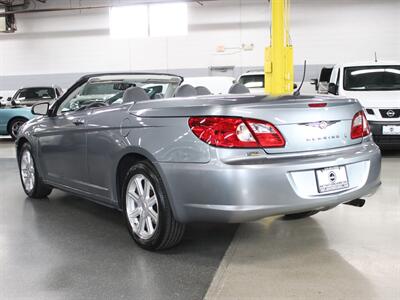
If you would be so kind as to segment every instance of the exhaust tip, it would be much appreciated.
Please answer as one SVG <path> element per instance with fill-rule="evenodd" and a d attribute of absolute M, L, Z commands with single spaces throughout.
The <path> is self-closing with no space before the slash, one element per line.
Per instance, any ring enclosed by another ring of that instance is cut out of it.
<path fill-rule="evenodd" d="M 364 206 L 366 201 L 363 199 L 357 199 L 350 201 L 343 204 L 354 206 L 357 207 L 361 207 L 360 208 Z"/>

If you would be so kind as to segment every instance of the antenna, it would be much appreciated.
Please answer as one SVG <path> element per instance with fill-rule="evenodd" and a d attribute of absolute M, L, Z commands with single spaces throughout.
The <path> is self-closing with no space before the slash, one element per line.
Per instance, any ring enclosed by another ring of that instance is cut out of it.
<path fill-rule="evenodd" d="M 293 95 L 296 96 L 300 96 L 300 92 L 303 85 L 305 79 L 306 71 L 307 64 L 306 60 L 304 60 L 303 75 L 301 83 L 299 87 L 294 93 Z"/>
<path fill-rule="evenodd" d="M 377 55 L 377 53 L 376 50 L 374 54 L 375 58 L 375 62 L 378 62 Z"/>

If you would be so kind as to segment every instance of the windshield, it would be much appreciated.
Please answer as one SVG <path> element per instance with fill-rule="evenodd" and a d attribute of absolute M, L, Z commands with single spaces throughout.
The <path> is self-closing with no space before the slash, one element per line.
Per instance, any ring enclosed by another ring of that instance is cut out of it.
<path fill-rule="evenodd" d="M 114 95 L 115 93 L 120 92 L 120 88 L 119 90 L 117 86 L 116 88 L 115 82 L 108 82 L 110 83 L 104 82 L 97 82 L 99 83 L 95 83 L 87 84 L 84 88 L 81 94 L 82 95 L 105 95 L 110 94 Z"/>
<path fill-rule="evenodd" d="M 240 76 L 239 83 L 242 84 L 248 88 L 264 88 L 264 75 L 262 74 L 258 75 L 245 75 L 241 77 Z"/>
<path fill-rule="evenodd" d="M 82 110 L 88 108 L 102 107 L 112 105 L 120 104 L 124 102 L 123 97 L 125 90 L 134 87 L 138 87 L 144 90 L 150 99 L 154 99 L 167 98 L 171 97 L 181 81 L 181 78 L 176 76 L 152 74 L 134 75 L 106 75 L 92 78 L 72 92 L 68 96 L 61 104 L 58 108 L 57 113 L 59 114 L 67 112 Z"/>
<path fill-rule="evenodd" d="M 54 89 L 50 87 L 39 87 L 37 88 L 24 88 L 19 90 L 14 97 L 15 100 L 25 101 L 30 100 L 47 100 L 56 98 Z"/>
<path fill-rule="evenodd" d="M 398 64 L 393 66 L 378 66 L 356 67 L 350 67 L 344 68 L 344 84 L 343 86 L 345 90 L 375 91 L 392 90 L 400 90 L 400 67 Z"/>

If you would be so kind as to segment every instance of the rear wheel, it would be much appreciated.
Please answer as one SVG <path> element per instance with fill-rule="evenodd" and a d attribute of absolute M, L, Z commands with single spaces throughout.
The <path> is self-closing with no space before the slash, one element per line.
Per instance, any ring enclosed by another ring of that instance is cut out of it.
<path fill-rule="evenodd" d="M 52 189 L 51 187 L 43 183 L 41 179 L 37 170 L 36 165 L 32 153 L 32 149 L 30 143 L 25 143 L 20 150 L 18 159 L 19 165 L 21 182 L 25 192 L 29 197 L 34 198 L 43 198 L 47 196 L 51 193 Z"/>
<path fill-rule="evenodd" d="M 121 196 L 124 216 L 130 233 L 133 238 L 138 245 L 148 250 L 160 250 L 169 248 L 174 246 L 180 242 L 183 236 L 185 225 L 176 221 L 173 215 L 169 200 L 161 179 L 154 167 L 146 161 L 142 161 L 135 164 L 130 168 L 125 176 Z"/>
<path fill-rule="evenodd" d="M 293 220 L 305 218 L 309 217 L 318 213 L 320 211 L 308 211 L 304 212 L 292 214 L 289 214 L 284 216 L 284 219 L 289 220 Z"/>
<path fill-rule="evenodd" d="M 8 132 L 11 137 L 15 140 L 18 134 L 20 128 L 26 121 L 27 123 L 27 119 L 23 118 L 15 118 L 11 120 L 8 125 Z"/>

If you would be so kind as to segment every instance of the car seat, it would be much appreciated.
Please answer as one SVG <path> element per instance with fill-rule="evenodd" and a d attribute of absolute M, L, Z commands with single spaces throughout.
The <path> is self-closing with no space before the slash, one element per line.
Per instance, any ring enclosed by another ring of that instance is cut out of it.
<path fill-rule="evenodd" d="M 150 98 L 146 92 L 142 88 L 138 87 L 133 87 L 126 89 L 123 95 L 122 100 L 123 103 L 136 102 L 141 101 L 150 100 Z"/>
<path fill-rule="evenodd" d="M 250 91 L 247 87 L 242 84 L 238 83 L 237 83 L 230 87 L 228 94 L 249 94 L 250 92 Z"/>
<path fill-rule="evenodd" d="M 197 94 L 196 90 L 192 85 L 186 84 L 185 85 L 179 86 L 176 90 L 174 96 L 175 97 L 192 97 L 197 96 Z"/>
<path fill-rule="evenodd" d="M 203 86 L 197 86 L 195 89 L 197 93 L 197 95 L 201 96 L 202 95 L 210 95 L 212 94 L 210 90 L 207 88 Z"/>

